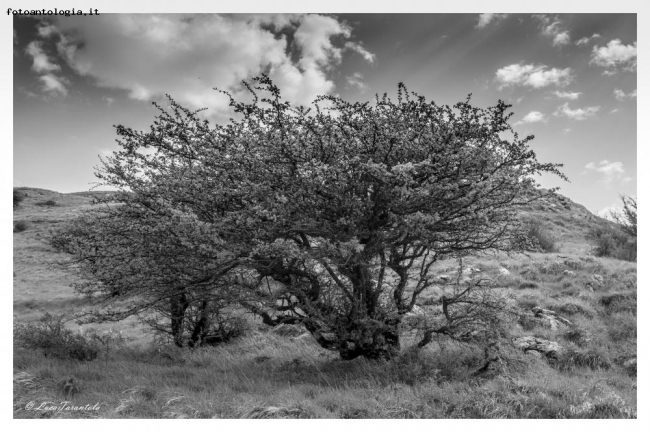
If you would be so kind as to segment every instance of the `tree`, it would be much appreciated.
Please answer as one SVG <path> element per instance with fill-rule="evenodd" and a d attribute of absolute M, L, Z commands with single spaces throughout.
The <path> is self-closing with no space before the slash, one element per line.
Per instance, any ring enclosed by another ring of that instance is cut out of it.
<path fill-rule="evenodd" d="M 117 125 L 122 150 L 106 160 L 96 174 L 102 183 L 124 190 L 111 199 L 100 222 L 93 221 L 85 234 L 77 236 L 75 254 L 87 279 L 84 292 L 93 295 L 117 292 L 137 304 L 112 315 L 122 317 L 166 300 L 171 311 L 187 295 L 224 299 L 260 316 L 266 324 L 303 323 L 322 347 L 338 351 L 342 358 L 388 358 L 400 350 L 400 329 L 405 317 L 413 311 L 420 294 L 435 284 L 435 262 L 491 250 L 519 251 L 522 228 L 516 216 L 516 207 L 530 201 L 523 192 L 536 185 L 532 176 L 547 172 L 564 177 L 557 164 L 541 164 L 527 144 L 533 137 L 519 138 L 509 124 L 508 106 L 501 101 L 487 110 L 471 106 L 469 98 L 453 107 L 437 105 L 399 85 L 397 103 L 385 94 L 374 103 L 349 103 L 335 96 L 319 96 L 311 109 L 281 101 L 280 91 L 266 75 L 244 84 L 254 97 L 251 103 L 237 102 L 225 91 L 238 118 L 215 127 L 170 99 L 171 111 L 163 110 L 147 133 Z M 439 334 L 463 340 L 493 330 L 506 303 L 485 280 L 469 285 L 456 284 L 453 294 L 441 297 L 429 319 L 424 319 L 422 346 Z M 103 250 L 103 263 L 91 263 L 89 251 Z"/>
<path fill-rule="evenodd" d="M 637 199 L 628 196 L 622 195 L 621 200 L 623 203 L 623 207 L 622 211 L 615 211 L 609 212 L 612 218 L 626 234 L 636 239 L 637 235 Z"/>

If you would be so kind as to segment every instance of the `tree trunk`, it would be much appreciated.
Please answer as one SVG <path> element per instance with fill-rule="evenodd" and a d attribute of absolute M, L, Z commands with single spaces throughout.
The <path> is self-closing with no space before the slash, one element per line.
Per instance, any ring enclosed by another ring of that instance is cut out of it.
<path fill-rule="evenodd" d="M 398 355 L 400 351 L 399 326 L 399 319 L 395 318 L 382 321 L 366 318 L 361 320 L 357 320 L 340 327 L 338 331 L 326 329 L 321 325 L 313 321 L 305 321 L 305 326 L 321 346 L 329 350 L 338 351 L 343 360 L 351 360 L 360 356 L 371 359 L 386 360 Z"/>
<path fill-rule="evenodd" d="M 371 359 L 378 360 L 387 360 L 399 354 L 400 350 L 400 342 L 399 335 L 398 320 L 390 320 L 382 323 L 377 327 L 377 322 L 372 322 L 367 326 L 363 323 L 356 323 L 355 327 L 340 344 L 339 352 L 342 360 L 351 360 L 360 356 Z"/>
<path fill-rule="evenodd" d="M 170 301 L 171 332 L 176 346 L 181 347 L 183 346 L 183 323 L 185 315 L 185 312 L 189 305 L 186 295 L 183 288 L 180 288 L 181 294 L 177 296 L 171 296 Z"/>

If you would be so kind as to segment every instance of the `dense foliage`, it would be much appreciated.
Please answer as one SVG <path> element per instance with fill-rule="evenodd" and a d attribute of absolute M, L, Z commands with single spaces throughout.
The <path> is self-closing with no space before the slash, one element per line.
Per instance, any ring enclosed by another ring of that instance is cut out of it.
<path fill-rule="evenodd" d="M 397 103 L 385 95 L 370 103 L 349 103 L 333 96 L 320 96 L 310 109 L 281 101 L 280 91 L 266 75 L 254 80 L 255 86 L 244 83 L 254 97 L 250 104 L 229 99 L 238 119 L 215 126 L 169 99 L 171 110 L 163 109 L 147 133 L 117 125 L 122 150 L 109 157 L 97 173 L 102 184 L 119 188 L 121 192 L 99 199 L 104 208 L 85 215 L 66 231 L 53 236 L 52 243 L 76 256 L 73 262 L 86 280 L 77 290 L 111 306 L 92 314 L 91 319 L 117 319 L 148 311 L 147 319 L 168 331 L 179 345 L 200 343 L 218 332 L 220 317 L 234 304 L 260 316 L 266 324 L 303 323 L 322 346 L 339 352 L 343 358 L 388 358 L 399 350 L 400 326 L 407 314 L 412 314 L 419 295 L 435 284 L 434 263 L 442 259 L 457 259 L 486 250 L 522 250 L 525 231 L 516 218 L 517 207 L 530 201 L 523 192 L 536 185 L 532 177 L 543 172 L 561 175 L 556 164 L 540 164 L 527 144 L 533 137 L 520 138 L 511 128 L 505 102 L 483 110 L 463 101 L 453 107 L 439 106 L 399 85 Z M 461 339 L 485 337 L 496 332 L 506 303 L 486 280 L 452 285 L 420 322 L 423 346 L 438 334 Z"/>
<path fill-rule="evenodd" d="M 606 225 L 593 229 L 590 234 L 595 243 L 594 254 L 600 257 L 609 257 L 629 261 L 636 261 L 637 257 L 637 199 L 626 196 L 622 196 L 623 209 L 619 211 L 614 211 L 610 212 L 611 219 L 615 222 L 615 226 Z"/>

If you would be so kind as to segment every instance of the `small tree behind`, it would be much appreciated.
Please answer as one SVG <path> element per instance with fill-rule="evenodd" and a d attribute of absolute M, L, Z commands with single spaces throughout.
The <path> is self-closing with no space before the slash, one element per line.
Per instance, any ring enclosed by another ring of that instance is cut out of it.
<path fill-rule="evenodd" d="M 637 199 L 628 196 L 622 195 L 621 198 L 623 205 L 622 211 L 614 211 L 610 212 L 612 219 L 618 224 L 620 228 L 630 236 L 636 238 L 637 236 Z"/>

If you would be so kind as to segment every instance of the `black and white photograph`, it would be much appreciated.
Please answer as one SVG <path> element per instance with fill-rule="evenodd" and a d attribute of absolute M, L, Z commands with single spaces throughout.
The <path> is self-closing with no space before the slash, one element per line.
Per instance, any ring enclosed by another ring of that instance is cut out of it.
<path fill-rule="evenodd" d="M 281 419 L 285 422 L 245 423 L 251 427 L 291 427 L 291 419 L 365 419 L 370 423 L 337 422 L 335 427 L 381 429 L 380 419 L 633 419 L 626 427 L 638 427 L 637 383 L 637 276 L 637 150 L 637 26 L 642 27 L 641 2 L 596 2 L 569 10 L 554 0 L 532 13 L 494 2 L 472 2 L 458 11 L 421 2 L 404 1 L 403 10 L 387 5 L 306 4 L 295 12 L 281 2 L 244 2 L 240 5 L 190 1 L 185 5 L 129 6 L 127 2 L 36 2 L 6 2 L 5 25 L 13 28 L 12 62 L 2 66 L 12 87 L 12 150 L 7 150 L 5 173 L 13 175 L 13 243 L 13 281 L 12 324 L 13 422 L 22 428 L 45 427 L 22 419 Z"/>

